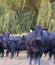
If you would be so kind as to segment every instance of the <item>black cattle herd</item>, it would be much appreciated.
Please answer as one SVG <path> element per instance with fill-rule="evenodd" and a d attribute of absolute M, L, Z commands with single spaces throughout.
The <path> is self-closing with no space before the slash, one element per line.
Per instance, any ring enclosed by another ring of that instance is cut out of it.
<path fill-rule="evenodd" d="M 15 52 L 16 54 L 17 52 L 17 57 L 18 55 L 20 50 L 26 50 L 27 52 L 27 56 L 31 59 L 29 61 L 29 65 L 32 65 L 32 61 L 34 58 L 35 64 L 36 65 L 38 62 L 38 65 L 40 65 L 40 61 L 43 54 L 44 52 L 45 56 L 47 53 L 49 55 L 49 59 L 51 59 L 52 55 L 54 56 L 54 65 L 55 63 L 55 32 L 51 31 L 48 31 L 48 29 L 42 27 L 42 26 L 39 25 L 33 28 L 31 28 L 32 30 L 33 31 L 29 33 L 29 34 L 21 36 L 15 36 L 11 35 L 11 37 L 9 32 L 4 32 L 1 34 L 0 35 L 0 53 L 1 57 L 4 57 L 4 49 L 8 50 L 6 52 L 6 56 L 10 55 L 8 54 L 11 53 L 11 58 L 13 58 Z"/>

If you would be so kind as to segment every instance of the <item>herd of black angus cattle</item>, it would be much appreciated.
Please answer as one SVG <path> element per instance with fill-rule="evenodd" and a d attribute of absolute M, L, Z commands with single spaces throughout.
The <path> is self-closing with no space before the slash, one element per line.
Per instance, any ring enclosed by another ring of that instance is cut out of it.
<path fill-rule="evenodd" d="M 39 25 L 34 28 L 32 28 L 33 31 L 26 35 L 20 36 L 15 37 L 11 35 L 11 37 L 9 32 L 3 32 L 2 36 L 1 34 L 0 37 L 0 53 L 3 58 L 4 54 L 4 49 L 8 50 L 6 52 L 6 56 L 8 56 L 10 51 L 11 55 L 11 58 L 13 58 L 15 51 L 17 53 L 17 57 L 19 52 L 21 50 L 26 50 L 27 52 L 28 57 L 29 55 L 30 60 L 29 61 L 29 65 L 33 65 L 32 64 L 33 57 L 35 61 L 35 65 L 36 65 L 36 61 L 38 61 L 38 65 L 40 65 L 40 61 L 43 54 L 44 52 L 45 56 L 48 52 L 49 58 L 50 60 L 53 54 L 54 58 L 54 64 L 55 62 L 55 32 L 49 31 L 41 26 Z"/>

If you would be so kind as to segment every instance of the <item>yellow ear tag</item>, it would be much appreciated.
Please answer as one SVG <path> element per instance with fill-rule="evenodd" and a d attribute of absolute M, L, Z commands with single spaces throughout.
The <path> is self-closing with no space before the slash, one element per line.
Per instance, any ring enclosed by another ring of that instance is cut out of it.
<path fill-rule="evenodd" d="M 30 31 L 31 32 L 32 32 L 31 28 Z"/>

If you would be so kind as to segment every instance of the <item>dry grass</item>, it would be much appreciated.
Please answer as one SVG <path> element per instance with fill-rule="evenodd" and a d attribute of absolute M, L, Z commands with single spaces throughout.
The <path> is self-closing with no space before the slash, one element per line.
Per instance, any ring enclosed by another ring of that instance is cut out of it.
<path fill-rule="evenodd" d="M 29 58 L 28 59 L 26 58 L 26 51 L 23 51 L 19 53 L 19 56 L 17 58 L 16 55 L 14 57 L 13 59 L 10 59 L 10 56 L 9 57 L 0 58 L 0 65 L 28 65 L 29 62 Z M 45 57 L 43 56 L 41 60 L 41 65 L 55 65 L 53 64 L 53 58 L 50 61 L 48 60 L 48 56 Z M 34 62 L 33 63 L 34 63 Z M 34 65 L 34 64 L 33 64 Z"/>

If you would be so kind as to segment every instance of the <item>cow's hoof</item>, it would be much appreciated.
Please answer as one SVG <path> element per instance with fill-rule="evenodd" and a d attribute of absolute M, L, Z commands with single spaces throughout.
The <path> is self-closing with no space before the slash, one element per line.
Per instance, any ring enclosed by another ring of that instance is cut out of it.
<path fill-rule="evenodd" d="M 54 63 L 55 65 L 55 61 L 54 59 Z"/>
<path fill-rule="evenodd" d="M 51 58 L 48 58 L 48 60 L 51 60 Z"/>
<path fill-rule="evenodd" d="M 8 57 L 7 54 L 6 57 Z"/>
<path fill-rule="evenodd" d="M 4 57 L 4 55 L 1 55 L 1 57 Z"/>
<path fill-rule="evenodd" d="M 4 57 L 4 54 L 0 54 L 0 57 Z"/>
<path fill-rule="evenodd" d="M 13 59 L 12 55 L 10 58 L 11 59 Z"/>
<path fill-rule="evenodd" d="M 38 65 L 38 63 L 36 64 Z"/>

